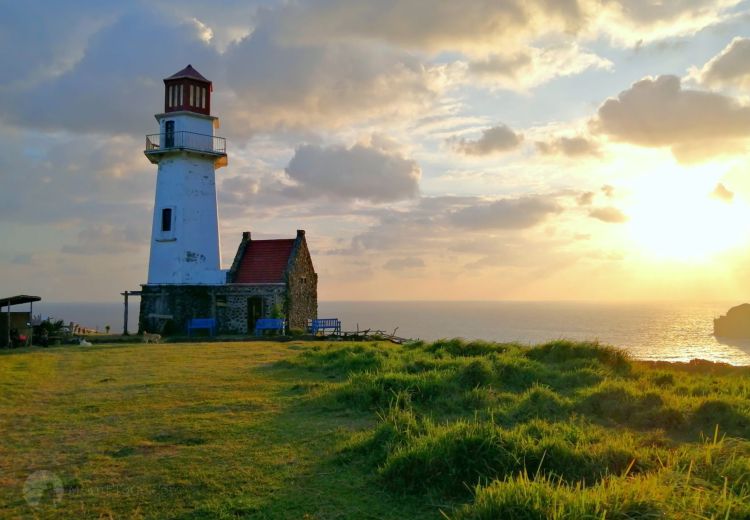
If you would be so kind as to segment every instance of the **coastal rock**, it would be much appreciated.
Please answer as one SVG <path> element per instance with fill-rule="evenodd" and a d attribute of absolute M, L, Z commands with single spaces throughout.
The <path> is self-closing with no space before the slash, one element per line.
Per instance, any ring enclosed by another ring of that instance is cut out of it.
<path fill-rule="evenodd" d="M 745 303 L 734 307 L 729 310 L 726 315 L 714 319 L 714 335 L 719 337 L 738 338 L 750 338 L 750 303 Z"/>

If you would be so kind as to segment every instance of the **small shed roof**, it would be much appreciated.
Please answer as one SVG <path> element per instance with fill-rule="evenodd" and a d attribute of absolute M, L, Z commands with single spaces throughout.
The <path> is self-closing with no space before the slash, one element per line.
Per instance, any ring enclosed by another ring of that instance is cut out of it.
<path fill-rule="evenodd" d="M 41 297 L 37 296 L 25 295 L 17 295 L 13 296 L 5 297 L 0 298 L 0 307 L 5 307 L 33 302 L 40 301 Z"/>

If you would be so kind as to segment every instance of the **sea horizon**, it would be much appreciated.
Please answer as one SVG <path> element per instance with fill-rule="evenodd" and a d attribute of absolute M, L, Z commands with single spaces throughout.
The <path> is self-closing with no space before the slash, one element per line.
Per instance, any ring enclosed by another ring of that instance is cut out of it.
<path fill-rule="evenodd" d="M 713 320 L 741 301 L 675 301 L 671 300 L 635 301 L 547 300 L 462 300 L 458 301 L 392 300 L 321 300 L 319 304 L 319 317 L 339 317 L 344 331 L 377 330 L 412 339 L 432 340 L 455 337 L 493 341 L 535 344 L 560 339 L 596 341 L 624 349 L 637 358 L 650 360 L 683 361 L 698 358 L 738 365 L 750 365 L 750 342 L 730 340 L 713 337 Z M 103 331 L 108 324 L 113 332 L 121 332 L 124 318 L 123 302 L 63 302 L 43 301 L 34 305 L 34 313 L 68 322 L 73 321 L 81 325 Z M 137 331 L 139 302 L 136 298 L 129 301 L 128 331 Z"/>

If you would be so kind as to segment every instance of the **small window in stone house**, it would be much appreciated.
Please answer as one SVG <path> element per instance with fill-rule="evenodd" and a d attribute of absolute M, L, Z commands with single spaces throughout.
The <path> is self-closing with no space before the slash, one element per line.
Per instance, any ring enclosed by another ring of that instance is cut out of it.
<path fill-rule="evenodd" d="M 302 276 L 304 277 L 300 277 L 300 282 L 301 284 L 305 284 L 306 280 L 306 277 Z"/>
<path fill-rule="evenodd" d="M 163 208 L 161 217 L 161 232 L 170 232 L 172 228 L 172 208 Z"/>
<path fill-rule="evenodd" d="M 217 295 L 216 298 L 216 306 L 219 307 L 226 307 L 227 305 L 227 296 L 225 295 Z"/>

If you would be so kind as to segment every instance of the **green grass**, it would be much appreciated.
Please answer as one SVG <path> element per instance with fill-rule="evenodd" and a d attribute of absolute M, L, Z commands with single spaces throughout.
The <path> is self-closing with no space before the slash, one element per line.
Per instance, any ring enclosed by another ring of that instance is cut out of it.
<path fill-rule="evenodd" d="M 750 369 L 705 363 L 676 364 L 635 362 L 617 350 L 590 343 L 554 342 L 532 348 L 478 341 L 447 340 L 398 346 L 385 343 L 266 342 L 96 346 L 4 351 L 0 355 L 0 517 L 123 518 L 478 518 L 623 518 L 750 518 Z M 33 506 L 23 496 L 28 477 L 43 470 L 59 480 L 64 492 L 58 503 L 53 487 L 41 482 L 39 505 Z"/>

